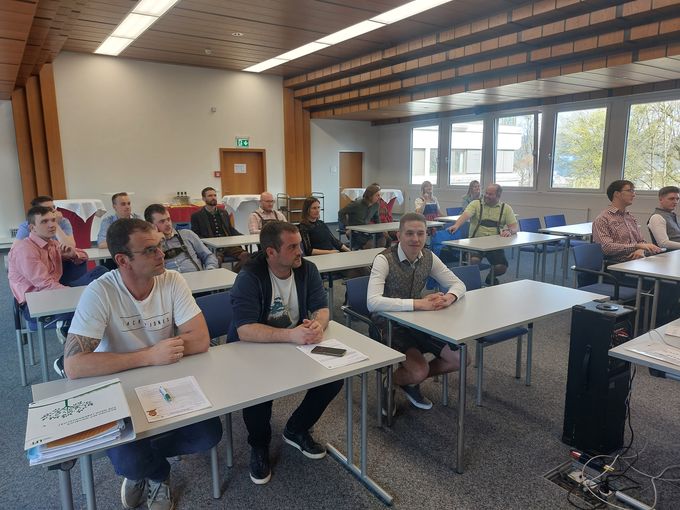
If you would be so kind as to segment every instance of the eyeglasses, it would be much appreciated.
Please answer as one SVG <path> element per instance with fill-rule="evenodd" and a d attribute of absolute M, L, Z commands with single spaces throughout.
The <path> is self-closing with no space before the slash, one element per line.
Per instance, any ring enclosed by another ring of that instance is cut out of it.
<path fill-rule="evenodd" d="M 627 189 L 623 189 L 621 190 L 622 194 L 624 192 L 630 192 L 634 194 L 636 194 L 636 190 L 631 188 Z"/>
<path fill-rule="evenodd" d="M 142 250 L 137 251 L 131 250 L 130 253 L 139 254 L 140 254 L 146 257 L 153 257 L 159 251 L 163 252 L 162 251 L 162 242 L 156 245 L 147 247 Z"/>

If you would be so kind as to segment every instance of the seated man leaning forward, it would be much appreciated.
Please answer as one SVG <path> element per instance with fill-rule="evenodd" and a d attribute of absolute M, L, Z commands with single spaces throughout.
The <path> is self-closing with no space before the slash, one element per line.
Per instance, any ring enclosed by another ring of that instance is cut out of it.
<path fill-rule="evenodd" d="M 192 272 L 204 270 L 215 269 L 219 267 L 217 259 L 194 232 L 188 229 L 175 230 L 168 212 L 162 204 L 151 204 L 145 209 L 144 214 L 146 221 L 154 225 L 163 236 L 162 245 L 166 269 L 174 269 L 181 273 Z"/>
<path fill-rule="evenodd" d="M 329 312 L 326 295 L 320 275 L 315 265 L 302 259 L 300 235 L 296 226 L 286 222 L 273 221 L 266 224 L 260 234 L 261 249 L 240 272 L 231 291 L 233 318 L 228 339 L 264 343 L 275 343 L 311 344 L 320 342 L 329 321 Z M 307 458 L 322 459 L 326 453 L 325 447 L 315 441 L 309 431 L 342 387 L 342 380 L 309 389 L 300 405 L 290 417 L 283 432 L 283 441 L 300 450 Z M 248 433 L 248 442 L 251 446 L 250 477 L 255 484 L 266 484 L 270 479 L 269 445 L 271 440 L 271 425 L 272 400 L 244 409 L 243 417 Z"/>
<path fill-rule="evenodd" d="M 178 363 L 185 356 L 206 352 L 209 346 L 209 335 L 205 320 L 182 276 L 178 272 L 165 270 L 160 235 L 152 225 L 140 219 L 121 219 L 111 225 L 107 233 L 107 245 L 118 267 L 88 286 L 78 304 L 64 350 L 66 375 L 71 379 L 112 374 L 138 367 Z M 146 499 L 150 510 L 168 510 L 174 507 L 169 486 L 170 465 L 166 458 L 208 450 L 221 440 L 222 430 L 218 417 L 168 432 L 160 442 L 147 438 L 109 449 L 107 453 L 117 474 L 124 477 L 121 490 L 123 508 L 136 508 Z M 168 378 L 172 378 L 172 371 L 168 371 Z"/>
<path fill-rule="evenodd" d="M 498 184 L 490 184 L 485 191 L 484 197 L 473 201 L 469 204 L 455 224 L 448 228 L 449 233 L 455 233 L 466 221 L 470 220 L 470 238 L 498 235 L 505 237 L 509 237 L 517 233 L 518 227 L 516 218 L 510 205 L 500 201 L 502 187 Z M 471 252 L 470 257 L 470 265 L 478 265 L 484 256 L 494 267 L 495 276 L 503 275 L 507 270 L 508 262 L 503 249 L 483 253 L 479 252 Z M 496 277 L 492 283 L 489 274 L 486 279 L 487 284 L 498 284 Z"/>
<path fill-rule="evenodd" d="M 465 284 L 459 279 L 428 249 L 424 248 L 427 233 L 425 216 L 415 213 L 407 213 L 401 217 L 398 235 L 398 243 L 377 256 L 373 263 L 367 291 L 367 306 L 375 322 L 385 334 L 386 321 L 376 312 L 387 311 L 441 310 L 453 304 L 465 294 Z M 430 409 L 433 403 L 421 394 L 419 384 L 427 378 L 459 369 L 459 352 L 453 350 L 446 342 L 406 327 L 394 325 L 392 331 L 392 347 L 404 353 L 407 358 L 394 373 L 395 383 L 400 386 L 413 406 L 422 409 Z M 435 279 L 442 288 L 448 289 L 446 293 L 438 292 L 421 297 L 429 276 Z M 423 353 L 431 353 L 436 357 L 428 363 Z"/>

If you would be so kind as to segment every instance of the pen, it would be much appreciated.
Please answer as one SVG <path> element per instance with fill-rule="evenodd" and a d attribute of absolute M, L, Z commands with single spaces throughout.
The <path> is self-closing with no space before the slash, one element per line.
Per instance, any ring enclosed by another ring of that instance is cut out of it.
<path fill-rule="evenodd" d="M 164 386 L 159 386 L 159 390 L 164 399 L 168 402 L 170 402 L 172 399 L 171 395 L 162 387 Z"/>

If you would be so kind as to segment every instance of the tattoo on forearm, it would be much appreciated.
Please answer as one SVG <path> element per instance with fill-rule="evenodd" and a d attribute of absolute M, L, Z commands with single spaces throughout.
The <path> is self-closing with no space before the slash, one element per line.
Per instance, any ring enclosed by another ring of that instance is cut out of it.
<path fill-rule="evenodd" d="M 80 353 L 86 353 L 93 352 L 99 344 L 101 340 L 74 334 L 68 334 L 64 349 L 64 356 L 67 358 Z"/>

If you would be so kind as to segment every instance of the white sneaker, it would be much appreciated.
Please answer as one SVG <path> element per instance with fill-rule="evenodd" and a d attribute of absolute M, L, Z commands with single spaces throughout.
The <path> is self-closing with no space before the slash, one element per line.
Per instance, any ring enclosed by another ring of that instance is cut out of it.
<path fill-rule="evenodd" d="M 148 487 L 147 506 L 149 510 L 174 510 L 174 502 L 171 496 L 169 484 L 169 478 L 162 482 L 157 482 L 150 480 L 148 482 Z"/>

